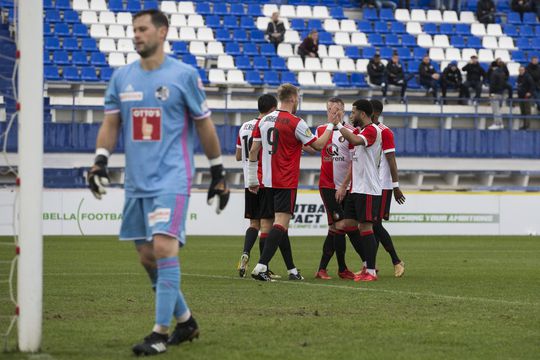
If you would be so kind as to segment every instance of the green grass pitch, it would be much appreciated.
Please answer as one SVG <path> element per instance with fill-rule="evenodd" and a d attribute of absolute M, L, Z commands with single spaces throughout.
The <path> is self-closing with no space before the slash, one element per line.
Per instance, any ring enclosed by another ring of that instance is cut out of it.
<path fill-rule="evenodd" d="M 396 237 L 394 241 L 400 255 L 406 263 L 406 275 L 400 279 L 394 278 L 389 257 L 381 247 L 378 255 L 379 281 L 374 283 L 356 283 L 335 278 L 329 281 L 314 280 L 313 276 L 319 261 L 323 238 L 291 238 L 296 263 L 307 280 L 303 282 L 262 283 L 238 278 L 236 268 L 243 241 L 242 237 L 199 237 L 191 236 L 186 248 L 181 250 L 182 286 L 188 302 L 201 328 L 200 340 L 170 348 L 160 359 L 451 359 L 538 359 L 540 352 L 540 237 Z M 0 359 L 132 359 L 130 347 L 149 332 L 153 324 L 153 293 L 131 243 L 121 243 L 113 237 L 47 237 L 45 241 L 43 354 L 35 357 L 17 353 L 0 353 Z M 352 248 L 348 243 L 347 258 L 350 267 L 357 272 L 360 265 Z M 279 274 L 286 275 L 279 251 L 270 267 Z M 336 265 L 333 259 L 328 271 L 335 276 Z M 12 335 L 10 342 L 12 349 L 15 341 Z M 4 303 L 0 310 L 8 311 Z"/>

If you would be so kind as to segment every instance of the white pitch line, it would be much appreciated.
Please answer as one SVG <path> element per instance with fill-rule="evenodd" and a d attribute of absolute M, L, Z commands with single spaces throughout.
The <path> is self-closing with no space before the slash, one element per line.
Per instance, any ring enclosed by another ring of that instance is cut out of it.
<path fill-rule="evenodd" d="M 459 296 L 429 293 L 376 288 L 369 288 L 357 287 L 318 283 L 313 283 L 302 281 L 278 281 L 268 285 L 277 284 L 281 284 L 318 287 L 326 287 L 344 290 L 374 292 L 385 293 L 394 295 L 409 296 L 428 297 L 445 300 L 452 300 L 478 302 L 502 304 L 507 305 L 534 306 L 539 306 L 540 304 L 536 303 L 517 301 L 510 301 L 506 300 L 477 297 Z M 46 273 L 45 276 L 108 276 L 106 275 L 122 276 L 143 275 L 142 273 L 134 272 L 122 272 L 114 273 L 110 272 L 108 273 Z M 182 273 L 181 276 L 208 278 L 225 280 L 248 281 L 248 279 L 230 276 L 220 275 L 195 274 L 189 273 Z"/>

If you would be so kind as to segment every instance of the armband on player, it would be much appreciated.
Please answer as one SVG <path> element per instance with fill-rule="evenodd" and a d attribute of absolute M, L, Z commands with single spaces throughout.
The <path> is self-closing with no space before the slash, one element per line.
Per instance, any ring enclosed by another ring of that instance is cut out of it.
<path fill-rule="evenodd" d="M 248 187 L 254 186 L 258 186 L 259 184 L 257 173 L 258 169 L 258 161 L 249 161 L 248 164 Z"/>
<path fill-rule="evenodd" d="M 399 182 L 393 182 L 392 184 L 392 188 L 399 188 Z"/>

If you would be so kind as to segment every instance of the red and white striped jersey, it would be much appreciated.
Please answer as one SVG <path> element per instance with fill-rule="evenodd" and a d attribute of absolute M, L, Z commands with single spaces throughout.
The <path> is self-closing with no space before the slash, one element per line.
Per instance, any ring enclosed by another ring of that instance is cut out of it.
<path fill-rule="evenodd" d="M 338 189 L 343 183 L 351 165 L 351 154 L 349 148 L 349 143 L 343 136 L 339 130 L 334 129 L 332 136 L 321 151 L 321 166 L 319 182 L 319 188 Z M 321 137 L 326 130 L 327 124 L 317 127 L 317 137 Z M 355 128 L 348 124 L 344 124 L 344 127 L 354 133 Z"/>
<path fill-rule="evenodd" d="M 236 148 L 241 149 L 242 157 L 242 163 L 244 179 L 245 188 L 247 188 L 248 180 L 248 174 L 249 152 L 251 145 L 253 141 L 253 132 L 259 119 L 257 118 L 244 123 L 240 128 L 237 138 Z M 259 159 L 258 169 L 258 173 L 259 181 L 261 180 L 261 164 Z"/>
<path fill-rule="evenodd" d="M 351 192 L 355 193 L 373 195 L 381 195 L 382 191 L 381 183 L 379 173 L 379 167 L 382 149 L 382 131 L 376 124 L 369 124 L 359 131 L 358 136 L 362 137 L 366 145 L 362 145 L 354 146 L 350 145 L 352 158 L 352 177 Z"/>
<path fill-rule="evenodd" d="M 395 152 L 394 133 L 384 124 L 380 123 L 376 125 L 381 129 L 382 145 L 382 150 L 383 154 L 386 154 L 391 152 Z M 389 165 L 386 156 L 383 155 L 380 164 L 379 171 L 382 189 L 393 189 L 393 183 Z"/>
<path fill-rule="evenodd" d="M 316 138 L 305 121 L 286 111 L 277 110 L 261 118 L 253 132 L 253 141 L 261 141 L 262 147 L 261 162 L 262 160 L 262 184 L 266 187 L 277 188 L 296 189 L 298 185 L 300 170 L 300 159 L 303 145 L 308 145 L 314 142 Z"/>

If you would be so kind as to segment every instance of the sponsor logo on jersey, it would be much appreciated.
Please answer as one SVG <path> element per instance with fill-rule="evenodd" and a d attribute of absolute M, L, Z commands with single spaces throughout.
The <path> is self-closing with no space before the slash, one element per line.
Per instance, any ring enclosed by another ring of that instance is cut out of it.
<path fill-rule="evenodd" d="M 155 211 L 148 214 L 148 221 L 150 226 L 154 226 L 157 223 L 168 222 L 170 221 L 171 213 L 171 209 L 169 208 L 157 208 Z"/>
<path fill-rule="evenodd" d="M 338 139 L 339 142 L 343 143 L 345 140 L 346 139 L 342 136 L 341 135 Z"/>
<path fill-rule="evenodd" d="M 156 89 L 155 94 L 156 99 L 163 101 L 165 101 L 169 98 L 170 94 L 170 93 L 169 89 L 165 86 L 161 86 Z"/>
<path fill-rule="evenodd" d="M 133 141 L 161 141 L 162 112 L 161 108 L 131 108 L 132 126 L 132 137 Z"/>
<path fill-rule="evenodd" d="M 143 93 L 144 92 L 136 91 L 131 91 L 129 92 L 123 92 L 119 94 L 121 103 L 122 102 L 138 101 L 142 101 L 144 96 Z"/>

